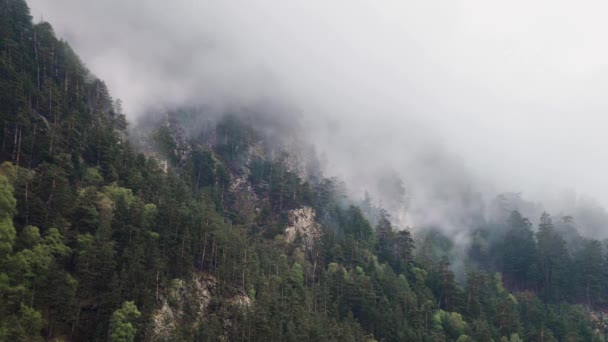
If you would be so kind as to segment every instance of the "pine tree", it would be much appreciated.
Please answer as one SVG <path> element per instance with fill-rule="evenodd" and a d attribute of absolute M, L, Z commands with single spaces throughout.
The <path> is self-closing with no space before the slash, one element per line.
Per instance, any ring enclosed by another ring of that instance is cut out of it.
<path fill-rule="evenodd" d="M 505 235 L 501 248 L 502 253 L 500 263 L 507 283 L 517 289 L 526 289 L 530 284 L 530 280 L 533 276 L 532 272 L 534 266 L 531 261 L 535 260 L 536 256 L 536 243 L 534 239 L 534 234 L 531 229 L 531 223 L 518 212 L 513 210 L 508 220 L 509 228 Z"/>
<path fill-rule="evenodd" d="M 549 301 L 553 302 L 568 298 L 566 294 L 570 293 L 570 277 L 568 273 L 571 261 L 565 242 L 561 236 L 555 232 L 550 215 L 545 212 L 541 217 L 539 229 L 536 235 L 538 242 L 538 261 L 542 274 L 542 286 L 544 298 Z"/>

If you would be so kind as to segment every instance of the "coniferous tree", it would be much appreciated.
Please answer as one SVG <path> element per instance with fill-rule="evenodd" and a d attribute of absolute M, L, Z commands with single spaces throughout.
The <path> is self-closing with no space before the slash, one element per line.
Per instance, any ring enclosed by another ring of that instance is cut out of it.
<path fill-rule="evenodd" d="M 555 232 L 550 215 L 545 212 L 542 216 L 537 234 L 538 246 L 538 261 L 542 275 L 541 286 L 544 298 L 549 301 L 553 302 L 565 299 L 570 291 L 570 277 L 568 273 L 571 260 L 565 242 L 561 236 Z"/>
<path fill-rule="evenodd" d="M 534 239 L 534 234 L 531 229 L 531 223 L 518 212 L 513 210 L 508 220 L 509 229 L 506 233 L 502 244 L 501 267 L 506 281 L 514 286 L 514 288 L 525 289 L 529 287 L 530 283 L 530 279 L 534 277 L 533 273 L 535 264 L 533 264 L 536 257 L 536 243 Z"/>
<path fill-rule="evenodd" d="M 536 236 L 527 220 L 514 211 L 507 222 L 483 222 L 481 211 L 469 213 L 472 245 L 468 258 L 455 259 L 457 245 L 437 227 L 417 227 L 416 234 L 393 225 L 387 211 L 373 206 L 369 196 L 359 209 L 349 198 L 343 181 L 323 178 L 320 169 L 303 178 L 293 158 L 260 128 L 262 115 L 217 115 L 189 109 L 170 112 L 144 129 L 138 149 L 132 145 L 121 103 L 111 97 L 107 86 L 90 73 L 67 43 L 58 39 L 49 23 L 33 24 L 24 0 L 0 0 L 0 162 L 0 251 L 0 340 L 130 341 L 155 339 L 159 321 L 166 323 L 170 338 L 184 340 L 312 340 L 316 341 L 565 340 L 592 340 L 601 338 L 587 312 L 573 303 L 601 309 L 606 300 L 603 248 L 596 240 L 572 247 L 555 230 L 548 214 L 543 216 Z M 293 209 L 311 207 L 321 231 L 302 245 L 303 231 L 292 242 L 284 237 Z M 401 180 L 378 179 L 383 195 L 407 205 Z M 170 312 L 174 317 L 166 322 L 158 315 Z"/>

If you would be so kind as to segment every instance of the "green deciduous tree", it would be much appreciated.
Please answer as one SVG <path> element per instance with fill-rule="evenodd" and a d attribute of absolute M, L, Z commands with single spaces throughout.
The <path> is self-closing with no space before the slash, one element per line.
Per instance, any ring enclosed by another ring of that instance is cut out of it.
<path fill-rule="evenodd" d="M 127 301 L 123 303 L 122 307 L 116 310 L 111 316 L 109 330 L 109 340 L 113 342 L 130 342 L 134 341 L 137 330 L 136 325 L 136 321 L 141 315 L 141 314 L 136 305 L 131 301 Z"/>

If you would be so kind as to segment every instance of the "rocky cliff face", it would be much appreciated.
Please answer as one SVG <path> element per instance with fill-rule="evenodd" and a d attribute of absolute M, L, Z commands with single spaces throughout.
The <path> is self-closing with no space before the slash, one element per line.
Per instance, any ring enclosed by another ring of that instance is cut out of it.
<path fill-rule="evenodd" d="M 312 207 L 303 207 L 302 208 L 291 210 L 289 213 L 289 225 L 285 230 L 285 237 L 287 242 L 293 242 L 299 236 L 302 240 L 302 244 L 305 250 L 311 248 L 317 240 L 321 237 L 322 233 L 321 227 L 315 220 L 316 213 Z"/>
<path fill-rule="evenodd" d="M 289 225 L 285 230 L 285 240 L 290 243 L 298 243 L 300 247 L 311 261 L 312 265 L 313 283 L 317 267 L 321 250 L 319 242 L 322 236 L 322 228 L 320 224 L 315 221 L 316 213 L 313 208 L 305 206 L 301 208 L 292 210 L 289 213 Z"/>
<path fill-rule="evenodd" d="M 149 341 L 173 341 L 175 333 L 177 328 L 196 330 L 200 324 L 209 318 L 212 300 L 218 300 L 219 284 L 213 275 L 193 273 L 192 278 L 187 281 L 180 279 L 174 279 L 161 297 L 161 306 L 152 314 L 152 326 L 148 337 Z M 224 299 L 221 304 L 225 310 L 241 310 L 252 305 L 252 300 L 242 290 L 234 288 L 229 290 L 235 294 Z M 222 322 L 227 327 L 230 322 Z"/>

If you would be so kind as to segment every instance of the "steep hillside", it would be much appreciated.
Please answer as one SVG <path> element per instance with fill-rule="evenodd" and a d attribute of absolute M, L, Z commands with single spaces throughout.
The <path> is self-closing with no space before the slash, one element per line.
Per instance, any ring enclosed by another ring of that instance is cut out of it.
<path fill-rule="evenodd" d="M 507 222 L 488 222 L 475 229 L 474 241 L 460 283 L 450 267 L 451 238 L 428 230 L 416 246 L 411 231 L 394 227 L 387 212 L 368 203 L 359 206 L 347 197 L 341 181 L 323 178 L 321 170 L 299 165 L 277 138 L 262 129 L 257 118 L 245 115 L 213 115 L 196 127 L 189 110 L 165 113 L 138 132 L 138 149 L 130 142 L 119 101 L 112 100 L 103 82 L 91 75 L 65 41 L 57 40 L 49 23 L 33 24 L 24 0 L 0 1 L 0 135 L 0 341 L 235 341 L 493 341 L 601 341 L 604 335 L 601 310 L 607 303 L 605 250 L 598 241 L 584 240 L 579 253 L 571 253 L 546 214 L 535 236 L 528 221 L 514 211 Z"/>

